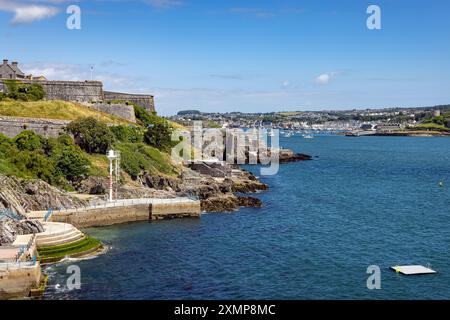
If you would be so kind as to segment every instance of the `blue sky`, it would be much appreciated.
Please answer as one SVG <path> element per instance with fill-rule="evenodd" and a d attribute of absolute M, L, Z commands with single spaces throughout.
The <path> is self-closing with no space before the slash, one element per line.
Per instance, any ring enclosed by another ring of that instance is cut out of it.
<path fill-rule="evenodd" d="M 50 79 L 82 80 L 90 78 L 90 65 L 95 66 L 93 78 L 104 81 L 106 89 L 128 92 L 155 94 L 158 113 L 168 115 L 187 108 L 208 111 L 240 111 L 247 112 L 285 110 L 309 110 L 421 106 L 450 103 L 450 0 L 389 0 L 383 1 L 337 0 L 222 0 L 95 0 L 0 0 L 0 56 L 19 61 L 23 70 L 34 75 L 43 74 Z M 370 30 L 366 28 L 367 8 L 371 3 L 381 7 L 382 30 Z M 81 7 L 82 30 L 68 30 L 66 8 L 73 3 Z"/>

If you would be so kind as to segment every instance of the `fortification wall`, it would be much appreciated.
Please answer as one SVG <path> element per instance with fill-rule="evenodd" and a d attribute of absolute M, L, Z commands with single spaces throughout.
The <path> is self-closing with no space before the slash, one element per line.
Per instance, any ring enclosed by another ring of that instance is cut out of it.
<path fill-rule="evenodd" d="M 62 120 L 38 119 L 30 118 L 8 117 L 0 117 L 0 133 L 1 133 L 11 138 L 19 134 L 25 130 L 31 130 L 40 135 L 47 137 L 58 137 L 59 133 L 70 123 L 70 121 Z"/>
<path fill-rule="evenodd" d="M 22 80 L 21 78 L 20 82 L 29 84 L 36 83 L 41 85 L 45 91 L 47 100 L 59 100 L 77 102 L 85 104 L 90 104 L 90 106 L 107 113 L 119 116 L 130 121 L 135 122 L 133 106 L 129 106 L 124 103 L 114 103 L 118 101 L 131 102 L 143 107 L 150 112 L 155 112 L 154 98 L 152 95 L 130 94 L 103 91 L 103 84 L 99 81 L 52 81 L 30 80 Z M 7 87 L 0 79 L 0 92 L 7 92 Z M 99 103 L 98 107 L 92 105 Z"/>
<path fill-rule="evenodd" d="M 88 106 L 98 111 L 117 116 L 134 123 L 136 123 L 136 119 L 134 110 L 133 106 L 125 104 L 126 103 L 119 104 L 97 103 L 93 104 L 89 104 Z"/>
<path fill-rule="evenodd" d="M 119 93 L 115 92 L 104 91 L 104 97 L 106 102 L 120 101 L 131 102 L 135 103 L 140 106 L 144 107 L 147 111 L 151 112 L 155 112 L 154 98 L 152 95 L 132 94 Z"/>
<path fill-rule="evenodd" d="M 36 83 L 41 85 L 46 93 L 46 99 L 51 100 L 58 100 L 80 102 L 84 102 L 103 101 L 103 84 L 99 81 L 52 81 L 30 80 L 19 80 L 22 82 L 31 84 Z"/>

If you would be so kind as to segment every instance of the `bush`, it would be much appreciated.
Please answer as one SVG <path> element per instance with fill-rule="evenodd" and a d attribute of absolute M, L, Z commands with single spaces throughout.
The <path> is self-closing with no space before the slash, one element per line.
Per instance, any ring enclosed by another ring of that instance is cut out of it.
<path fill-rule="evenodd" d="M 81 118 L 70 123 L 67 127 L 67 131 L 73 134 L 75 138 L 75 142 L 84 150 L 89 153 L 100 153 L 105 154 L 110 147 L 114 141 L 114 136 L 111 131 L 106 124 L 91 117 L 86 118 Z"/>
<path fill-rule="evenodd" d="M 157 149 L 149 146 L 143 143 L 117 143 L 114 147 L 121 152 L 121 168 L 134 179 L 138 177 L 141 173 L 146 172 L 152 173 L 153 172 L 161 172 L 167 174 L 177 174 L 176 170 L 171 163 L 170 156 L 161 152 Z"/>
<path fill-rule="evenodd" d="M 37 101 L 42 100 L 45 96 L 45 92 L 42 86 L 38 84 L 30 84 L 32 85 L 27 85 L 26 89 L 26 93 L 28 98 L 28 101 Z"/>
<path fill-rule="evenodd" d="M 0 134 L 0 144 L 2 144 L 4 142 L 9 142 L 10 140 L 7 136 L 1 133 Z"/>
<path fill-rule="evenodd" d="M 110 128 L 110 129 L 114 135 L 117 140 L 117 141 L 124 142 L 134 143 L 143 142 L 144 136 L 142 129 L 133 126 L 129 126 L 122 125 L 118 126 L 114 126 Z"/>
<path fill-rule="evenodd" d="M 84 155 L 81 149 L 77 146 L 63 146 L 58 148 L 53 157 L 56 168 L 65 178 L 71 182 L 79 182 L 88 175 L 90 167 L 90 162 Z"/>
<path fill-rule="evenodd" d="M 135 144 L 127 143 L 122 144 L 116 144 L 115 148 L 120 151 L 121 155 L 121 166 L 123 170 L 127 173 L 134 179 L 138 177 L 142 171 L 146 170 L 150 166 L 145 156 L 139 152 L 139 145 Z"/>
<path fill-rule="evenodd" d="M 156 115 L 156 113 L 150 113 L 144 108 L 138 105 L 134 104 L 132 104 L 134 108 L 135 114 L 136 119 L 142 124 L 146 127 L 147 127 L 152 124 L 160 123 L 161 122 L 165 120 L 161 118 Z"/>
<path fill-rule="evenodd" d="M 151 127 L 148 128 L 146 132 L 144 137 L 144 141 L 151 146 L 164 151 L 169 151 L 173 144 L 171 140 L 172 129 L 166 121 L 155 124 Z"/>
<path fill-rule="evenodd" d="M 3 96 L 16 100 L 29 101 L 35 101 L 42 100 L 45 96 L 45 92 L 43 88 L 40 84 L 35 83 L 31 84 L 25 84 L 17 80 L 5 80 L 3 81 L 7 88 L 8 93 Z"/>
<path fill-rule="evenodd" d="M 32 151 L 37 150 L 41 148 L 41 139 L 35 132 L 28 130 L 22 132 L 18 135 L 13 140 L 16 145 L 18 149 L 23 151 L 25 150 Z"/>
<path fill-rule="evenodd" d="M 29 176 L 38 178 L 51 184 L 55 184 L 59 182 L 60 178 L 57 174 L 54 165 L 47 157 L 37 152 L 26 151 L 18 153 L 16 157 L 12 161 L 21 171 L 27 172 Z"/>
<path fill-rule="evenodd" d="M 64 188 L 73 188 L 67 183 L 70 182 L 73 184 L 78 182 L 89 175 L 91 163 L 80 147 L 76 145 L 71 137 L 67 135 L 62 135 L 58 139 L 52 138 L 45 138 L 37 135 L 31 131 L 25 131 L 10 140 L 5 136 L 0 134 L 0 173 L 8 175 L 14 175 L 23 178 L 37 178 L 47 182 L 53 185 L 57 185 Z"/>

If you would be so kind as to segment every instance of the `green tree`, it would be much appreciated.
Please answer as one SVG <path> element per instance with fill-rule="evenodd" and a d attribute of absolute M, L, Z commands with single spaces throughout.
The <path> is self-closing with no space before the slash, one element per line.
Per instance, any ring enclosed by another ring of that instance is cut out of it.
<path fill-rule="evenodd" d="M 59 180 L 54 166 L 52 162 L 48 158 L 38 152 L 24 151 L 19 153 L 11 160 L 16 166 L 20 171 L 25 172 L 31 177 L 35 177 L 47 182 L 51 184 L 56 184 Z"/>
<path fill-rule="evenodd" d="M 41 138 L 34 132 L 30 130 L 27 130 L 22 132 L 14 138 L 14 142 L 20 151 L 21 150 L 25 150 L 32 151 L 37 150 L 41 148 Z"/>
<path fill-rule="evenodd" d="M 156 148 L 164 151 L 168 151 L 171 147 L 172 143 L 171 139 L 172 129 L 166 121 L 163 122 L 154 124 L 155 125 L 150 125 L 145 134 L 144 141 L 149 145 Z"/>
<path fill-rule="evenodd" d="M 86 118 L 81 118 L 70 123 L 67 127 L 67 131 L 73 134 L 76 142 L 82 149 L 89 153 L 100 153 L 104 154 L 113 143 L 114 141 L 114 136 L 111 131 L 105 123 L 99 121 L 92 117 Z"/>
<path fill-rule="evenodd" d="M 117 140 L 117 141 L 134 143 L 143 142 L 144 135 L 142 129 L 134 126 L 118 125 L 120 126 L 114 126 L 110 128 L 114 135 Z"/>
<path fill-rule="evenodd" d="M 59 171 L 68 181 L 72 182 L 78 182 L 87 177 L 89 172 L 90 162 L 86 156 L 85 157 L 81 150 L 78 146 L 61 146 L 55 153 L 53 157 L 55 166 Z"/>

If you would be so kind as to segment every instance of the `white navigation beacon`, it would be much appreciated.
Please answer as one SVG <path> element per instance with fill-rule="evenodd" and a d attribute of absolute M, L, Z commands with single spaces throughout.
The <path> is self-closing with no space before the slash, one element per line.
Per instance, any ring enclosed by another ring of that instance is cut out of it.
<path fill-rule="evenodd" d="M 437 272 L 427 267 L 419 265 L 406 265 L 404 266 L 395 266 L 391 267 L 392 270 L 398 273 L 400 273 L 404 275 L 419 275 L 432 274 L 436 274 Z"/>

